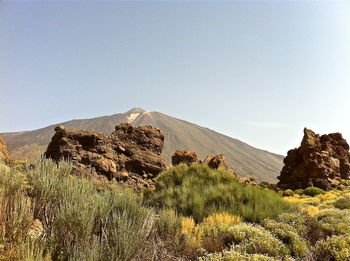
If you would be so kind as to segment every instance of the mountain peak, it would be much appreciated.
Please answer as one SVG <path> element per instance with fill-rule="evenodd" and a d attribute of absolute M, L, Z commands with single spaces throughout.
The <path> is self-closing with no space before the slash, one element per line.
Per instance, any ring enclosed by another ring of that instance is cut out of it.
<path fill-rule="evenodd" d="M 124 113 L 108 116 L 63 123 L 62 124 L 74 129 L 85 129 L 109 133 L 113 132 L 117 124 L 128 122 L 135 126 L 139 126 L 150 125 L 161 130 L 165 134 L 164 143 L 164 148 L 162 154 L 169 163 L 173 153 L 177 150 L 188 150 L 195 151 L 201 159 L 208 155 L 225 154 L 228 165 L 234 169 L 237 174 L 243 177 L 253 177 L 260 181 L 276 182 L 276 177 L 279 175 L 283 165 L 282 157 L 271 153 L 254 148 L 236 139 L 233 139 L 203 127 L 157 112 L 148 112 L 140 108 L 133 108 Z M 23 132 L 22 134 L 12 133 L 3 134 L 4 139 L 12 146 L 9 147 L 11 155 L 18 155 L 18 159 L 31 159 L 33 152 L 45 149 L 54 134 L 53 126 L 27 132 Z"/>
<path fill-rule="evenodd" d="M 145 112 L 145 110 L 141 108 L 137 107 L 131 109 L 128 111 L 124 113 L 129 115 L 130 114 L 141 113 Z"/>

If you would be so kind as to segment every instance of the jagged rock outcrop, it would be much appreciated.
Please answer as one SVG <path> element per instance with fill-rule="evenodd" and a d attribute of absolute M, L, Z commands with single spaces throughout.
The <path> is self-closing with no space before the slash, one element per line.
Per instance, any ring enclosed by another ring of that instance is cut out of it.
<path fill-rule="evenodd" d="M 221 170 L 226 170 L 230 172 L 233 176 L 237 177 L 237 174 L 227 165 L 225 161 L 225 157 L 223 154 L 219 154 L 214 156 L 208 155 L 202 163 L 208 165 L 209 168 Z"/>
<path fill-rule="evenodd" d="M 201 161 L 200 160 L 197 154 L 194 152 L 186 150 L 177 150 L 172 156 L 172 164 L 173 166 L 177 165 L 181 163 L 184 163 L 188 165 L 189 165 L 193 163 Z"/>
<path fill-rule="evenodd" d="M 121 182 L 130 183 L 137 183 L 147 187 L 149 183 L 144 181 L 151 180 L 166 168 L 166 163 L 160 155 L 162 151 L 164 143 L 164 136 L 159 129 L 148 126 L 134 127 L 126 122 L 115 127 L 115 131 L 110 135 L 95 131 L 67 129 L 61 125 L 55 128 L 56 132 L 44 155 L 57 161 L 61 159 L 68 159 L 72 161 L 74 167 L 73 171 L 78 174 L 85 174 L 89 173 L 102 175 L 106 177 L 110 180 L 114 178 Z"/>
<path fill-rule="evenodd" d="M 289 151 L 286 158 L 284 160 L 285 165 L 282 170 L 281 175 L 278 177 L 279 181 L 278 186 L 282 188 L 289 188 L 293 189 L 304 188 L 312 186 L 318 187 L 327 190 L 331 189 L 335 184 L 337 180 L 344 179 L 348 179 L 350 174 L 350 160 L 349 145 L 339 132 L 321 136 L 306 128 L 304 130 L 304 136 L 300 147 Z"/>
<path fill-rule="evenodd" d="M 237 176 L 233 170 L 226 164 L 224 155 L 220 154 L 215 156 L 208 155 L 205 159 L 204 161 L 201 161 L 195 152 L 185 150 L 179 151 L 181 150 L 178 150 L 173 154 L 172 159 L 172 163 L 174 166 L 179 164 L 182 163 L 189 165 L 195 162 L 203 163 L 204 164 L 213 169 L 227 170 L 233 174 L 235 176 Z"/>
<path fill-rule="evenodd" d="M 6 158 L 10 157 L 9 156 L 6 142 L 5 142 L 1 136 L 0 137 L 0 158 L 1 156 Z"/>
<path fill-rule="evenodd" d="M 223 154 L 221 154 L 214 156 L 208 155 L 203 162 L 205 164 L 209 166 L 210 168 L 215 169 L 221 169 L 228 170 L 229 168 L 227 164 L 225 162 L 225 158 Z"/>

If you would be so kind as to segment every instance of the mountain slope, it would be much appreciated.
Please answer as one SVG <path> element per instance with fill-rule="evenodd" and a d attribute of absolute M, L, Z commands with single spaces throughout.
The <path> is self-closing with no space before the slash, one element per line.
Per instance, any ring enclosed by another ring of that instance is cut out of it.
<path fill-rule="evenodd" d="M 87 129 L 111 133 L 116 125 L 123 122 L 131 122 L 136 126 L 147 125 L 151 125 L 160 129 L 165 135 L 165 146 L 163 152 L 165 159 L 170 162 L 171 156 L 176 149 L 183 149 L 195 151 L 202 159 L 209 154 L 224 154 L 229 165 L 241 176 L 248 176 L 253 177 L 260 181 L 276 182 L 276 178 L 281 170 L 283 157 L 269 152 L 252 147 L 245 143 L 200 126 L 157 112 L 147 112 L 139 108 L 135 108 L 125 113 L 88 119 L 74 120 L 58 124 L 68 128 L 83 129 Z M 1 134 L 8 144 L 9 149 L 11 156 L 21 159 L 28 158 L 36 151 L 44 151 L 54 133 L 55 124 L 38 130 L 16 133 L 7 133 Z"/>

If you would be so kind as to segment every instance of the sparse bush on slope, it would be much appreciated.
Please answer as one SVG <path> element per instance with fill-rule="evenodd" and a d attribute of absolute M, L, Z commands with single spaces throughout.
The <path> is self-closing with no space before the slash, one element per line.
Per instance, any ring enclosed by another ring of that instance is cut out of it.
<path fill-rule="evenodd" d="M 285 210 L 290 208 L 290 204 L 282 200 L 278 194 L 272 191 L 261 188 L 257 186 L 245 186 L 237 182 L 236 178 L 232 176 L 229 172 L 222 170 L 214 170 L 202 164 L 195 163 L 190 166 L 181 164 L 162 173 L 156 178 L 155 185 L 155 190 L 146 194 L 146 197 L 153 206 L 173 209 L 185 216 L 193 216 L 196 221 L 200 221 L 211 214 L 218 212 L 226 212 L 230 214 L 237 215 L 250 222 L 258 222 L 267 217 L 271 217 L 276 216 Z"/>

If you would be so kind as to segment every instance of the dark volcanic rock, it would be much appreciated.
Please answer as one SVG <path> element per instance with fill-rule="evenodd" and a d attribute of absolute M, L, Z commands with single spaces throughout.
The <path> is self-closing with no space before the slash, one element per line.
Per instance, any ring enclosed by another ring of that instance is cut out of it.
<path fill-rule="evenodd" d="M 122 181 L 127 181 L 139 179 L 139 184 L 143 180 L 155 177 L 166 168 L 165 162 L 160 155 L 162 151 L 164 143 L 164 136 L 159 129 L 148 126 L 134 127 L 126 123 L 117 125 L 114 132 L 110 135 L 95 131 L 67 129 L 62 126 L 55 127 L 56 132 L 49 145 L 45 154 L 49 158 L 58 161 L 61 159 L 68 159 L 72 161 L 73 165 L 73 171 L 78 174 L 85 174 L 89 173 L 103 175 L 110 179 L 115 178 Z"/>
<path fill-rule="evenodd" d="M 286 158 L 284 160 L 285 165 L 282 170 L 280 176 L 278 177 L 279 181 L 278 186 L 282 188 L 289 188 L 293 189 L 304 188 L 312 186 L 318 187 L 327 190 L 334 186 L 336 181 L 342 179 L 348 179 L 350 174 L 350 160 L 349 145 L 339 132 L 320 136 L 311 130 L 304 128 L 304 137 L 300 147 L 289 151 Z"/>
<path fill-rule="evenodd" d="M 186 150 L 178 150 L 173 154 L 172 159 L 172 164 L 173 166 L 177 165 L 181 163 L 185 163 L 185 164 L 189 165 L 196 162 L 199 162 L 200 160 L 197 154 L 194 152 Z"/>
<path fill-rule="evenodd" d="M 6 143 L 0 135 L 0 156 L 2 156 L 6 158 L 8 158 L 9 155 L 8 154 L 7 144 Z"/>

